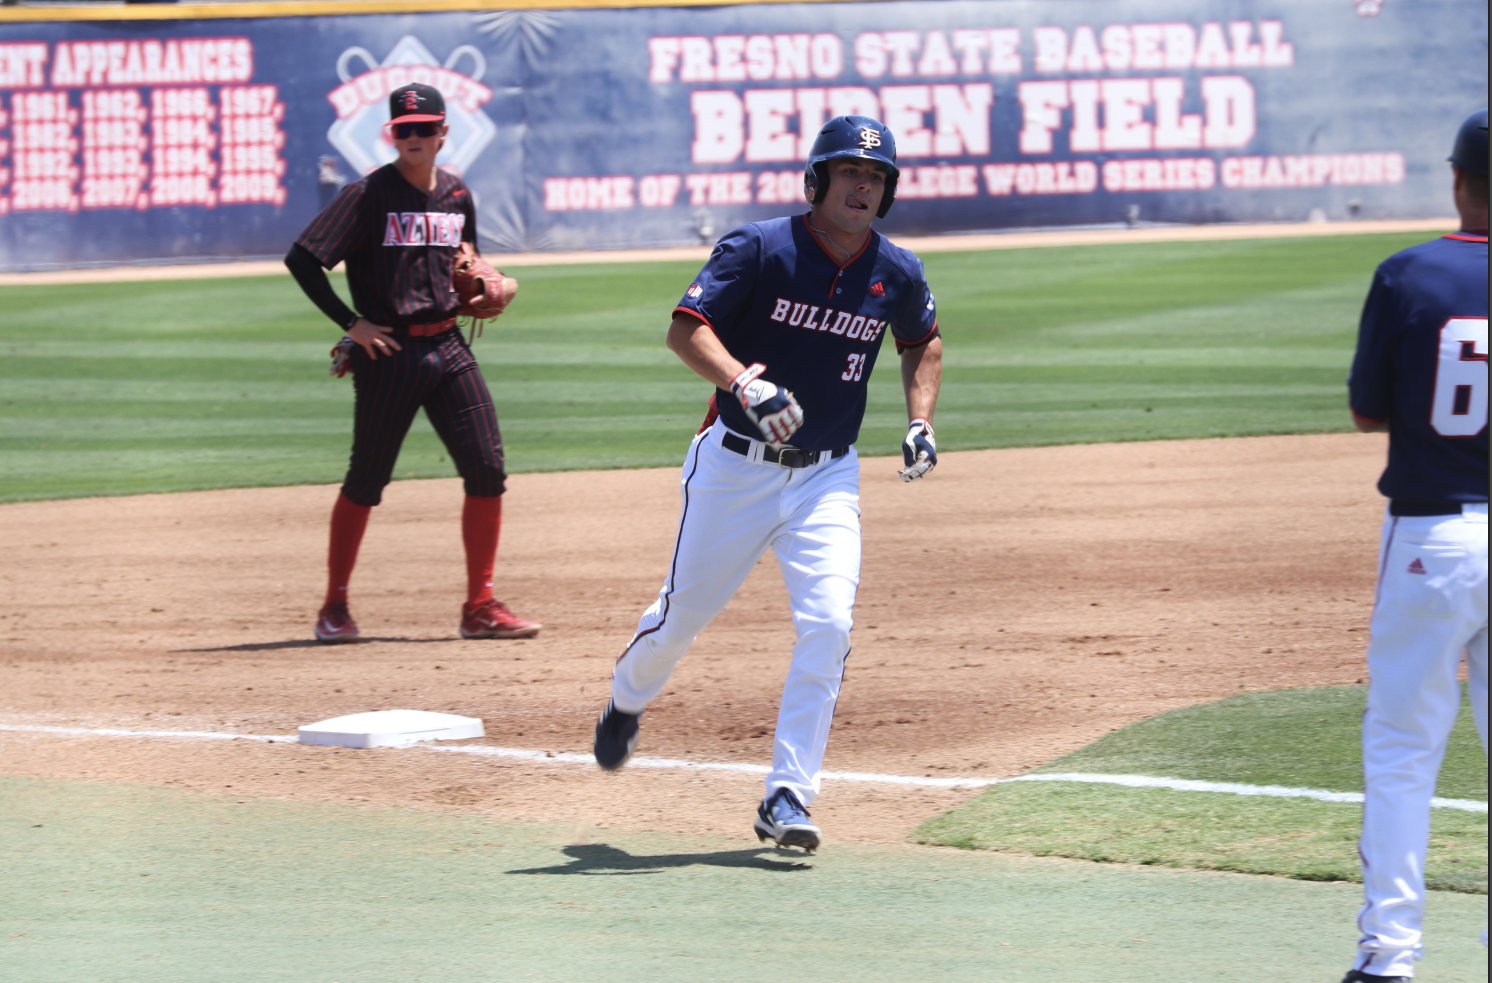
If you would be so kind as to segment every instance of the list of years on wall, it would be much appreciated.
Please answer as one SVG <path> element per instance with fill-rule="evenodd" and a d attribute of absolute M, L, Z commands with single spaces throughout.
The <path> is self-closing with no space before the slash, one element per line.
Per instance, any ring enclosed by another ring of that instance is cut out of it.
<path fill-rule="evenodd" d="M 274 84 L 255 85 L 119 87 L 17 91 L 0 96 L 0 213 L 124 209 L 245 204 L 283 205 L 286 201 L 283 121 L 285 107 Z"/>

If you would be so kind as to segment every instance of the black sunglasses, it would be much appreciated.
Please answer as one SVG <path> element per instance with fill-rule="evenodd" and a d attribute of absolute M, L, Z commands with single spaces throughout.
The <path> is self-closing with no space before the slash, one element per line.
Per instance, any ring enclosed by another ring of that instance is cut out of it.
<path fill-rule="evenodd" d="M 413 136 L 429 138 L 437 135 L 439 131 L 439 124 L 432 122 L 407 122 L 393 124 L 394 135 L 396 139 L 407 139 Z"/>

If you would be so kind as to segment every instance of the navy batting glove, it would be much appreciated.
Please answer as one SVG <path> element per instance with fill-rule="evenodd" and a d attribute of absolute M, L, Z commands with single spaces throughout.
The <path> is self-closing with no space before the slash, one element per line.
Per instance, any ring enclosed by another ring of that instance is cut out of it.
<path fill-rule="evenodd" d="M 767 442 L 782 445 L 803 425 L 803 411 L 791 393 L 759 377 L 766 368 L 760 363 L 754 363 L 732 381 L 731 388 L 749 419 L 756 424 Z"/>
<path fill-rule="evenodd" d="M 911 421 L 908 433 L 902 444 L 903 459 L 906 467 L 898 472 L 903 481 L 912 481 L 922 478 L 934 468 L 937 462 L 937 457 L 934 433 L 929 421 L 919 418 Z"/>

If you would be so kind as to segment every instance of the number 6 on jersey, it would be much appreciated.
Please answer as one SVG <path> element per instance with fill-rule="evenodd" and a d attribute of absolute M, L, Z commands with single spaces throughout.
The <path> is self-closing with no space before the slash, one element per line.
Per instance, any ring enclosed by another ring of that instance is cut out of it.
<path fill-rule="evenodd" d="M 1446 437 L 1466 437 L 1478 435 L 1487 425 L 1488 401 L 1488 319 L 1472 318 L 1451 318 L 1441 329 L 1438 361 L 1430 423 L 1438 435 Z"/>

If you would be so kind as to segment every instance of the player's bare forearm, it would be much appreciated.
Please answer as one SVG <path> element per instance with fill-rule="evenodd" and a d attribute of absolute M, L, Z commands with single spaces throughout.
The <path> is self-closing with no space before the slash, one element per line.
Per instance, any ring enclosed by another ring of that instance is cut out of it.
<path fill-rule="evenodd" d="M 901 371 L 907 406 L 909 420 L 922 419 L 932 421 L 941 382 L 942 348 L 941 338 L 935 338 L 924 345 L 906 349 L 901 356 Z"/>
<path fill-rule="evenodd" d="M 745 370 L 745 366 L 729 354 L 712 329 L 696 317 L 681 311 L 675 313 L 667 338 L 667 345 L 683 362 L 704 379 L 724 390 L 730 390 L 732 381 Z"/>

